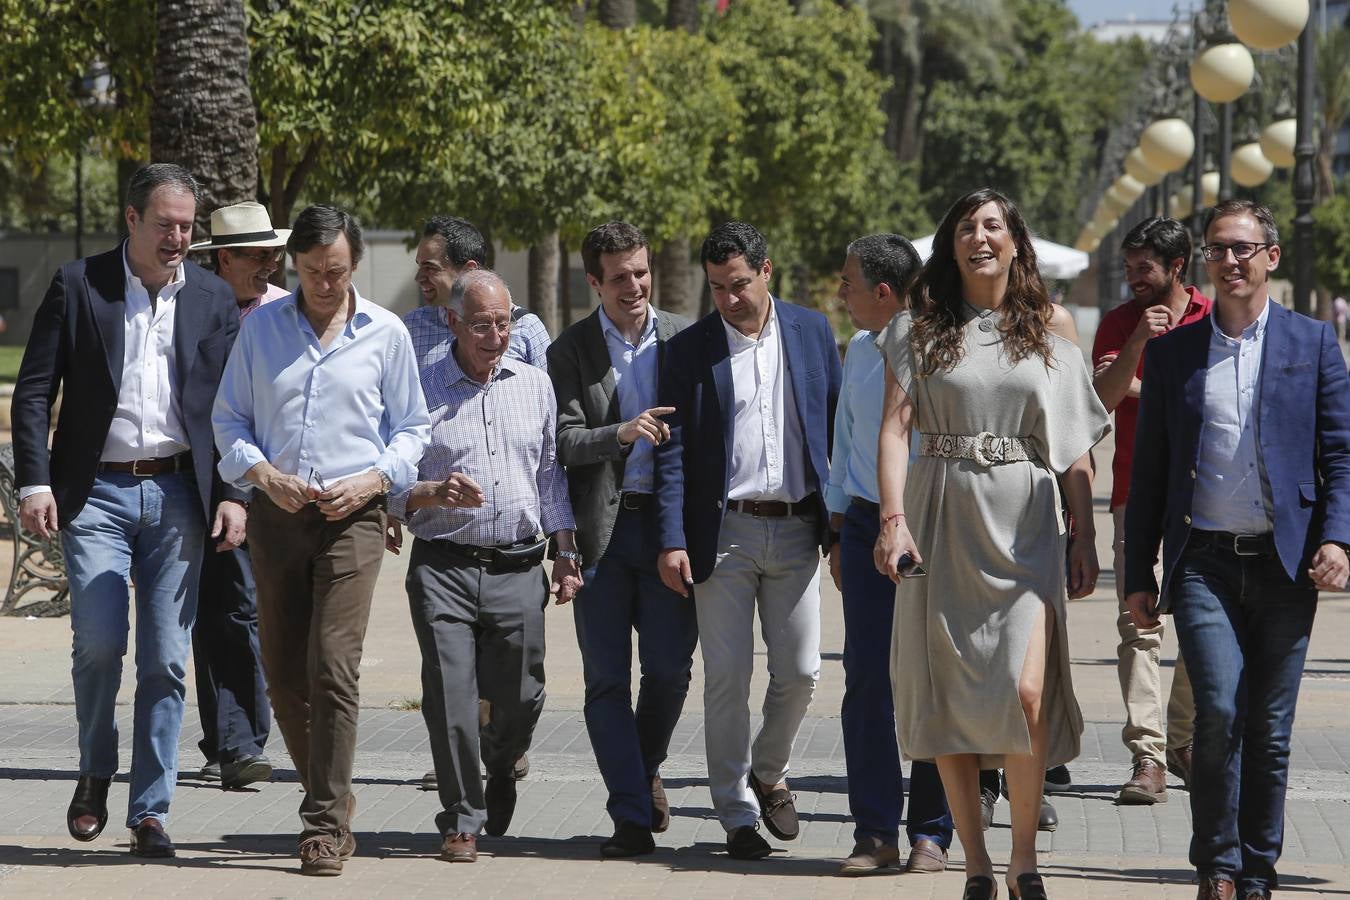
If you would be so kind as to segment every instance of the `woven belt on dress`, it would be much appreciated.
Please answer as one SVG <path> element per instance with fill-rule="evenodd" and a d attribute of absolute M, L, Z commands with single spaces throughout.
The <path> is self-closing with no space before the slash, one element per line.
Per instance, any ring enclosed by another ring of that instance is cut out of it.
<path fill-rule="evenodd" d="M 144 459 L 126 462 L 100 462 L 98 471 L 111 471 L 131 474 L 136 477 L 149 477 L 191 469 L 191 452 L 184 452 L 171 457 Z"/>
<path fill-rule="evenodd" d="M 750 516 L 761 518 L 781 518 L 791 516 L 813 515 L 818 511 L 817 495 L 813 493 L 802 500 L 794 503 L 779 501 L 733 500 L 728 502 L 728 509 Z"/>
<path fill-rule="evenodd" d="M 985 431 L 975 435 L 921 434 L 920 455 L 941 458 L 969 459 L 981 466 L 988 467 L 998 464 L 1027 461 L 1038 462 L 1039 457 L 1031 441 L 1027 438 L 998 436 Z"/>

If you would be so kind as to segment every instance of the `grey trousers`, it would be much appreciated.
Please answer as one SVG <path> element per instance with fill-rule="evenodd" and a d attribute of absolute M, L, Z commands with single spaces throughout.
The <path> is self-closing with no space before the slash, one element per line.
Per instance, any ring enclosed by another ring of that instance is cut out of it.
<path fill-rule="evenodd" d="M 805 517 L 757 518 L 737 512 L 728 512 L 722 524 L 715 572 L 706 581 L 693 587 L 704 667 L 705 742 L 711 797 L 720 822 L 727 831 L 756 823 L 761 811 L 746 778 L 751 773 L 768 786 L 786 777 L 792 745 L 811 700 L 820 669 L 819 551 L 814 520 Z M 763 724 L 751 744 L 749 698 L 754 661 L 753 626 L 758 609 L 770 680 L 763 702 Z"/>
<path fill-rule="evenodd" d="M 413 625 L 422 656 L 423 716 L 428 729 L 443 811 L 435 819 L 441 834 L 479 834 L 487 818 L 479 758 L 490 776 L 509 777 L 515 761 L 528 750 L 544 701 L 545 610 L 549 593 L 542 565 L 522 572 L 490 574 L 484 567 L 450 552 L 444 545 L 417 539 L 412 544 L 406 583 Z M 480 732 L 479 698 L 490 702 L 490 719 Z"/>

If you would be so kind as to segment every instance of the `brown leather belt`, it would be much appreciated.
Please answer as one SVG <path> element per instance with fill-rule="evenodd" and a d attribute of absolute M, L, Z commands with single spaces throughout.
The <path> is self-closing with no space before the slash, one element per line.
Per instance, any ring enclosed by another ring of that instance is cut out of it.
<path fill-rule="evenodd" d="M 99 471 L 107 471 L 129 473 L 136 477 L 149 477 L 188 470 L 193 466 L 190 451 L 169 457 L 137 460 L 128 462 L 100 462 Z"/>
<path fill-rule="evenodd" d="M 781 518 L 791 516 L 812 515 L 818 511 L 817 495 L 813 493 L 802 500 L 794 503 L 783 501 L 755 501 L 751 500 L 729 501 L 728 509 L 758 518 Z"/>

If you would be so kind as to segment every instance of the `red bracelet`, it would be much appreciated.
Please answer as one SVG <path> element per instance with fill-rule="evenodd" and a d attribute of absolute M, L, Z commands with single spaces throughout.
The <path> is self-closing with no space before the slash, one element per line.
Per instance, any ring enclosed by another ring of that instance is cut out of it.
<path fill-rule="evenodd" d="M 906 518 L 904 513 L 896 513 L 885 517 L 880 524 L 883 528 L 890 524 L 893 520 Z"/>

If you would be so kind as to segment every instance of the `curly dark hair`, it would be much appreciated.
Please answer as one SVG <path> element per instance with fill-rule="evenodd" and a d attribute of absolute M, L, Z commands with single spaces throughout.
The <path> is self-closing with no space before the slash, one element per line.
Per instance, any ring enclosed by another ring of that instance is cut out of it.
<path fill-rule="evenodd" d="M 910 288 L 910 307 L 915 311 L 911 336 L 920 363 L 919 374 L 924 377 L 940 369 L 949 371 L 962 360 L 965 317 L 964 289 L 955 254 L 955 232 L 961 220 L 991 201 L 999 206 L 1018 253 L 1010 265 L 1007 290 L 1000 308 L 1004 352 L 1013 363 L 1038 354 L 1048 367 L 1051 363 L 1051 344 L 1048 327 L 1053 308 L 1038 269 L 1035 251 L 1027 225 L 1014 203 L 996 190 L 986 188 L 964 195 L 947 211 L 934 237 L 930 259 Z"/>

